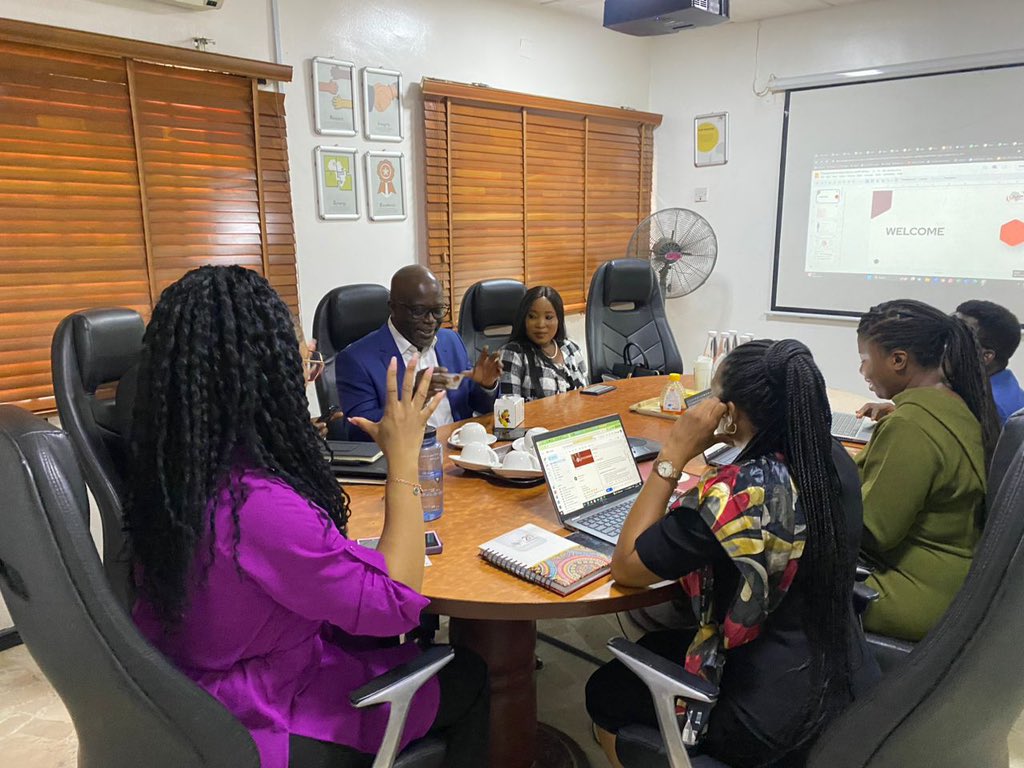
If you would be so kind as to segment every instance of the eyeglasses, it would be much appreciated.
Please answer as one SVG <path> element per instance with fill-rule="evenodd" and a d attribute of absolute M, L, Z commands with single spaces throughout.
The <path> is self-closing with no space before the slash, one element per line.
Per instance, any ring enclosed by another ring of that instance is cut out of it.
<path fill-rule="evenodd" d="M 307 382 L 311 383 L 316 381 L 323 373 L 325 366 L 325 360 L 321 352 L 316 351 L 312 351 L 307 358 L 303 358 L 303 365 L 305 378 Z"/>
<path fill-rule="evenodd" d="M 447 305 L 443 305 L 431 307 L 427 307 L 399 302 L 394 303 L 407 309 L 410 316 L 414 321 L 422 321 L 430 314 L 436 321 L 443 321 L 448 315 L 451 308 Z"/>

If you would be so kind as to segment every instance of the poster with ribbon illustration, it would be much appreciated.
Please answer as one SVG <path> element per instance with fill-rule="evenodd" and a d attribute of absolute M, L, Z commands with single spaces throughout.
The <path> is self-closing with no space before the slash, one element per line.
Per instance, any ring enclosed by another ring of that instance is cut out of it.
<path fill-rule="evenodd" d="M 364 130 L 366 139 L 380 141 L 401 141 L 403 137 L 402 128 L 402 86 L 400 73 L 395 71 L 365 67 L 362 71 L 363 78 Z"/>
<path fill-rule="evenodd" d="M 320 217 L 325 220 L 359 219 L 358 188 L 356 150 L 338 147 L 318 146 L 315 150 L 317 181 L 318 212 Z"/>
<path fill-rule="evenodd" d="M 365 153 L 367 169 L 366 179 L 370 219 L 377 221 L 400 220 L 406 219 L 404 154 L 397 152 L 371 151 Z"/>
<path fill-rule="evenodd" d="M 353 136 L 357 134 L 356 118 L 356 90 L 354 78 L 354 65 L 350 62 L 321 57 L 312 58 L 314 127 L 317 134 L 331 135 Z"/>

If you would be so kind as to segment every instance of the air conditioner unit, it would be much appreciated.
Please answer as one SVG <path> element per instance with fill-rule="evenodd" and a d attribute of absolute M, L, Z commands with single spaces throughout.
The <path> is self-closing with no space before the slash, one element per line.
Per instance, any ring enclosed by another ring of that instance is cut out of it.
<path fill-rule="evenodd" d="M 156 0 L 158 2 L 196 10 L 207 10 L 218 9 L 223 6 L 224 0 Z"/>
<path fill-rule="evenodd" d="M 604 0 L 604 27 L 635 36 L 647 36 L 667 34 L 694 27 L 715 25 L 729 20 L 729 0 Z"/>

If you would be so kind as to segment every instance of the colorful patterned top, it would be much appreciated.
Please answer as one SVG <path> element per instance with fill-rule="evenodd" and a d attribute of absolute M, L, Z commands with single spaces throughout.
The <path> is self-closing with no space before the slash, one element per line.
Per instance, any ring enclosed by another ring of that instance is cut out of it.
<path fill-rule="evenodd" d="M 519 342 L 510 342 L 501 351 L 502 373 L 499 384 L 499 395 L 521 395 L 527 402 L 580 388 L 587 384 L 586 363 L 580 347 L 571 340 L 567 339 L 560 345 L 565 365 L 559 365 L 535 349 L 532 358 Z"/>

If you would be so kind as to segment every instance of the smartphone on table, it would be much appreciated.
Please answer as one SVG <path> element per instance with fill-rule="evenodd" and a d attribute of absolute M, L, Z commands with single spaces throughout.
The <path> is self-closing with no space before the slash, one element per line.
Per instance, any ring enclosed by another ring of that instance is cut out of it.
<path fill-rule="evenodd" d="M 603 383 L 594 383 L 580 389 L 580 394 L 596 396 L 604 394 L 615 390 L 617 387 Z"/>
<path fill-rule="evenodd" d="M 443 545 L 436 531 L 425 531 L 425 555 L 432 555 L 440 554 L 443 550 Z M 372 537 L 370 538 L 363 538 L 357 539 L 357 543 L 362 546 L 372 549 L 376 549 L 380 537 Z"/>

